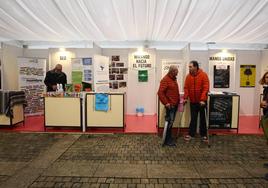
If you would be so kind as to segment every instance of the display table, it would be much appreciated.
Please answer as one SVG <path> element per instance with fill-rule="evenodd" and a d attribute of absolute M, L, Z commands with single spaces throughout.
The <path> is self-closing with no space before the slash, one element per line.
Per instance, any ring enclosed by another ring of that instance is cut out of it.
<path fill-rule="evenodd" d="M 238 131 L 239 119 L 239 114 L 240 96 L 238 95 L 215 94 L 214 94 L 209 94 L 208 99 L 208 108 L 209 112 L 208 115 L 209 125 L 209 129 L 237 129 L 237 133 Z M 184 113 L 182 113 L 182 110 L 177 112 L 175 121 L 173 125 L 173 128 L 178 128 L 178 126 L 181 128 L 188 128 L 189 126 L 190 121 L 191 117 L 190 112 L 190 105 L 188 101 L 184 107 Z M 162 128 L 164 127 L 165 119 L 165 109 L 164 105 L 160 102 L 158 100 L 158 128 Z"/>
<path fill-rule="evenodd" d="M 190 117 L 190 106 L 188 102 L 183 108 L 183 110 L 182 109 L 177 111 L 176 117 L 174 122 L 173 124 L 173 128 L 179 128 L 177 127 L 183 128 L 187 128 L 189 127 Z M 158 99 L 158 125 L 157 123 L 158 128 L 164 128 L 165 119 L 165 115 L 166 111 L 164 106 Z M 181 99 L 182 100 L 183 100 L 182 96 Z M 183 111 L 184 109 L 184 112 L 181 111 Z M 182 105 L 181 103 L 180 105 Z M 181 119 L 181 123 L 180 121 Z"/>
<path fill-rule="evenodd" d="M 6 114 L 0 114 L 0 125 L 3 126 L 10 126 L 23 122 L 24 125 L 24 108 L 23 104 L 16 104 L 18 105 L 14 105 L 11 110 L 13 111 L 13 117 L 5 115 Z"/>
<path fill-rule="evenodd" d="M 96 93 L 90 92 L 91 93 L 86 93 L 85 98 L 86 99 L 85 104 L 85 120 L 86 128 L 92 127 L 101 128 L 108 128 L 112 127 L 119 128 L 124 128 L 125 126 L 125 106 L 124 108 L 125 102 L 125 94 L 123 93 L 108 93 L 108 97 L 109 103 L 108 101 L 109 108 L 108 106 L 108 111 L 96 111 L 95 107 Z"/>
<path fill-rule="evenodd" d="M 25 92 L 21 91 L 0 91 L 0 125 L 5 126 L 10 126 L 23 122 L 24 125 L 24 107 L 25 107 L 27 103 L 25 95 Z"/>
<path fill-rule="evenodd" d="M 48 127 L 75 127 L 83 129 L 82 128 L 82 99 L 79 97 L 44 97 L 44 104 L 45 110 L 44 119 L 45 117 L 44 124 L 45 128 Z"/>
<path fill-rule="evenodd" d="M 209 122 L 209 128 L 212 129 L 237 129 L 237 133 L 238 132 L 239 120 L 239 115 L 240 97 L 239 95 L 213 94 L 209 94 L 208 98 L 208 102 L 209 118 L 208 116 Z"/>

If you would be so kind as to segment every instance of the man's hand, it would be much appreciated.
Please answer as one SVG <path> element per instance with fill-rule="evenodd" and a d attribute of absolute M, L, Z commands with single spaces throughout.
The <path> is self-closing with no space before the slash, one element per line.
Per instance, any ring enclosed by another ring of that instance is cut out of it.
<path fill-rule="evenodd" d="M 204 107 L 206 103 L 204 101 L 200 101 L 200 106 Z"/>
<path fill-rule="evenodd" d="M 166 108 L 170 108 L 171 107 L 170 103 L 168 103 L 165 105 Z"/>
<path fill-rule="evenodd" d="M 262 108 L 267 108 L 267 102 L 265 101 L 261 101 L 260 106 Z"/>
<path fill-rule="evenodd" d="M 52 88 L 55 92 L 57 89 L 57 85 L 52 85 Z"/>

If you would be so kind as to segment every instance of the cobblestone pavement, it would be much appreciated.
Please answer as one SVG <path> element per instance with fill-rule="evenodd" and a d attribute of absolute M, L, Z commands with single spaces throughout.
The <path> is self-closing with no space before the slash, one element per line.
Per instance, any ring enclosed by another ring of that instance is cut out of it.
<path fill-rule="evenodd" d="M 263 176 L 268 170 L 263 167 L 263 164 L 268 162 L 268 147 L 263 136 L 245 135 L 237 135 L 211 136 L 211 147 L 209 148 L 197 138 L 186 144 L 181 137 L 177 140 L 177 147 L 161 147 L 161 138 L 156 135 L 114 134 L 99 135 L 77 134 L 40 134 L 14 133 L 0 133 L 0 187 L 99 187 L 104 188 L 108 187 L 145 188 L 161 187 L 165 188 L 178 187 L 253 187 L 268 187 L 268 181 L 264 180 Z"/>

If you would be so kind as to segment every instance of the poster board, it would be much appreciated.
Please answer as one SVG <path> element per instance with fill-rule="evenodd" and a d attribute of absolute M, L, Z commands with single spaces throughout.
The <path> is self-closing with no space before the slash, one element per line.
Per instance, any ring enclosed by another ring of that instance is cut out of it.
<path fill-rule="evenodd" d="M 240 87 L 255 87 L 256 75 L 256 65 L 240 65 Z"/>
<path fill-rule="evenodd" d="M 103 93 L 109 92 L 109 57 L 97 55 L 95 55 L 94 58 L 93 69 L 94 81 L 94 90 L 95 92 L 99 92 Z"/>
<path fill-rule="evenodd" d="M 93 62 L 91 57 L 87 57 L 83 58 L 72 58 L 71 61 L 72 68 L 71 75 L 71 84 L 73 84 L 69 87 L 74 87 L 70 90 L 74 89 L 73 90 L 78 92 L 82 90 L 82 83 L 87 83 L 92 85 L 93 83 Z"/>
<path fill-rule="evenodd" d="M 230 65 L 220 64 L 216 65 L 214 65 L 214 69 L 213 80 L 214 80 L 213 85 L 214 88 L 229 88 L 230 86 Z"/>
<path fill-rule="evenodd" d="M 45 59 L 31 58 L 17 58 L 18 70 L 18 77 L 19 89 L 25 92 L 27 103 L 27 105 L 25 109 L 25 114 L 37 115 L 38 114 L 43 114 L 44 110 L 44 106 L 42 101 L 40 99 L 41 94 L 45 91 L 45 87 L 44 80 L 46 72 L 46 64 L 47 60 Z"/>
<path fill-rule="evenodd" d="M 231 92 L 235 91 L 235 82 L 232 80 L 235 80 L 235 68 L 236 58 L 235 54 L 233 54 L 225 52 L 221 52 L 209 56 L 209 79 L 211 83 L 210 86 L 210 91 L 227 91 Z"/>
<path fill-rule="evenodd" d="M 128 69 L 128 66 L 126 62 L 120 60 L 120 56 L 118 55 L 114 55 L 110 58 L 111 60 L 109 64 L 109 85 L 110 91 L 115 91 L 126 92 L 127 88 Z"/>
<path fill-rule="evenodd" d="M 219 128 L 223 129 L 227 128 L 231 128 L 232 118 L 232 106 L 233 102 L 232 100 L 232 96 L 227 96 L 211 95 L 209 99 L 209 128 Z"/>

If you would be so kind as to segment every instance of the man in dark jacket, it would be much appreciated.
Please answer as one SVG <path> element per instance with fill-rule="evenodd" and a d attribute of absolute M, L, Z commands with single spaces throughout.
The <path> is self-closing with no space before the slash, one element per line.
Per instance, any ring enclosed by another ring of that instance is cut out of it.
<path fill-rule="evenodd" d="M 166 111 L 166 114 L 165 119 L 168 124 L 167 129 L 167 133 L 164 145 L 172 146 L 176 146 L 172 138 L 172 129 L 173 123 L 175 119 L 176 114 L 180 98 L 179 92 L 179 88 L 176 77 L 178 73 L 178 68 L 175 66 L 170 66 L 169 71 L 165 77 L 161 80 L 160 85 L 158 92 L 158 95 L 161 102 L 165 107 Z"/>
<path fill-rule="evenodd" d="M 65 73 L 63 72 L 62 71 L 62 66 L 61 64 L 57 64 L 54 69 L 47 72 L 46 75 L 44 82 L 47 87 L 47 92 L 57 91 L 57 84 L 62 84 L 63 88 L 64 91 L 65 89 L 65 85 L 67 82 L 67 77 Z"/>
<path fill-rule="evenodd" d="M 198 113 L 200 113 L 200 134 L 203 141 L 207 141 L 207 133 L 206 120 L 205 113 L 207 100 L 207 96 L 209 89 L 209 80 L 207 74 L 200 69 L 197 61 L 191 61 L 189 64 L 189 73 L 186 78 L 184 86 L 184 102 L 185 104 L 189 97 L 190 102 L 191 120 L 189 128 L 189 134 L 184 137 L 184 139 L 188 141 L 192 139 L 191 138 L 195 136 L 196 131 L 197 127 L 197 121 Z"/>

